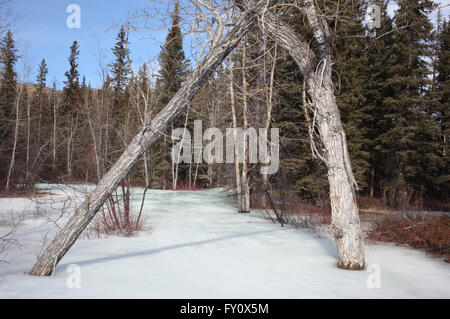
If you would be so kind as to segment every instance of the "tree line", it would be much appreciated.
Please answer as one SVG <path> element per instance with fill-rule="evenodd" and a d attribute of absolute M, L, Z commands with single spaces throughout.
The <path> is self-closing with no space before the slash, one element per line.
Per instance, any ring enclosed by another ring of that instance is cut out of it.
<path fill-rule="evenodd" d="M 437 7 L 431 0 L 398 0 L 398 9 L 392 18 L 387 13 L 387 1 L 374 1 L 381 7 L 381 28 L 369 30 L 363 22 L 367 3 L 350 1 L 324 3 L 321 12 L 340 12 L 327 20 L 333 35 L 332 48 L 334 90 L 347 137 L 351 162 L 360 196 L 381 197 L 389 207 L 400 207 L 411 202 L 420 207 L 427 199 L 448 202 L 449 176 L 448 145 L 448 115 L 449 76 L 448 49 L 449 29 L 447 20 L 440 15 L 434 27 L 428 16 Z M 329 190 L 326 165 L 321 160 L 323 148 L 314 125 L 316 115 L 304 95 L 304 77 L 286 50 L 264 37 L 260 28 L 253 27 L 225 62 L 214 73 L 190 104 L 142 158 L 126 179 L 127 185 L 140 184 L 150 188 L 171 189 L 226 186 L 235 189 L 241 198 L 240 208 L 244 211 L 266 199 L 261 195 L 267 187 L 275 194 L 284 192 L 315 204 L 327 205 Z M 48 68 L 45 58 L 39 65 L 35 83 L 30 85 L 18 76 L 21 59 L 11 30 L 5 34 L 0 44 L 2 71 L 0 75 L 0 180 L 2 189 L 8 191 L 32 189 L 36 182 L 97 182 L 111 167 L 134 137 L 173 97 L 183 84 L 194 63 L 185 57 L 179 7 L 176 3 L 171 15 L 172 25 L 160 53 L 158 74 L 152 75 L 147 64 L 142 64 L 134 73 L 128 37 L 130 29 L 126 23 L 119 29 L 113 49 L 114 58 L 100 88 L 92 88 L 78 70 L 79 44 L 75 41 L 71 47 L 63 90 L 47 80 Z M 182 127 L 193 130 L 195 120 L 202 120 L 204 126 L 223 128 L 235 127 L 280 128 L 280 171 L 275 176 L 260 176 L 258 165 L 249 163 L 221 164 L 174 164 L 170 158 L 173 146 L 172 129 Z M 305 20 L 305 13 L 287 5 L 279 9 L 298 34 L 309 40 L 313 31 Z M 21 75 L 31 71 L 24 65 Z"/>

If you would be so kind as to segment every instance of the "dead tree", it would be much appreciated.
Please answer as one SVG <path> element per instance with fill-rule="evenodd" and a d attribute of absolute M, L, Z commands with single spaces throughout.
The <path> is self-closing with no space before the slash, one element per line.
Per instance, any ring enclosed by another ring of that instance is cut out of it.
<path fill-rule="evenodd" d="M 248 140 L 245 133 L 244 133 L 243 150 L 243 165 L 241 179 L 241 188 L 242 192 L 241 196 L 241 204 L 239 208 L 239 213 L 250 213 L 250 192 L 249 185 L 248 168 L 248 164 L 249 149 Z M 242 47 L 242 90 L 243 108 L 243 112 L 244 132 L 247 132 L 248 132 L 248 84 L 246 74 L 246 45 L 245 40 Z"/>
<path fill-rule="evenodd" d="M 364 249 L 355 191 L 357 185 L 353 174 L 348 152 L 346 139 L 334 93 L 332 79 L 332 64 L 330 44 L 330 33 L 326 22 L 317 13 L 313 0 L 305 0 L 302 5 L 302 10 L 306 15 L 309 24 L 313 32 L 315 41 L 318 46 L 317 53 L 312 49 L 307 41 L 303 39 L 275 14 L 267 10 L 260 16 L 260 23 L 265 31 L 281 46 L 288 51 L 295 61 L 304 77 L 307 86 L 306 90 L 324 149 L 322 156 L 313 144 L 314 153 L 323 160 L 327 166 L 330 189 L 330 199 L 332 211 L 332 227 L 337 245 L 338 253 L 338 267 L 345 269 L 356 270 L 364 269 L 365 265 Z"/>
<path fill-rule="evenodd" d="M 76 211 L 64 227 L 45 250 L 31 270 L 30 275 L 49 276 L 54 272 L 55 267 L 75 242 L 105 202 L 111 195 L 122 180 L 126 177 L 142 155 L 163 133 L 180 112 L 184 109 L 215 70 L 236 46 L 257 20 L 256 14 L 261 13 L 267 4 L 274 2 L 263 0 L 241 14 L 231 31 L 225 36 L 221 42 L 214 46 L 204 60 L 196 68 L 187 79 L 182 87 L 166 106 L 152 121 L 149 126 L 144 127 L 135 137 L 115 164 L 103 177 L 96 188 L 89 194 L 83 204 Z"/>

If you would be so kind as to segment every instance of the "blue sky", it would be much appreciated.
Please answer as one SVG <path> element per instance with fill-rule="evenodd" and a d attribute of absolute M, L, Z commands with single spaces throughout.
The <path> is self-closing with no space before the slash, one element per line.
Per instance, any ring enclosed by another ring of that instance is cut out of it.
<path fill-rule="evenodd" d="M 48 83 L 49 87 L 53 79 L 56 79 L 59 88 L 63 87 L 64 73 L 68 68 L 69 48 L 75 39 L 80 43 L 80 53 L 79 66 L 80 74 L 86 76 L 88 82 L 94 87 L 98 87 L 101 82 L 99 77 L 97 40 L 106 55 L 105 65 L 113 60 L 111 49 L 114 45 L 116 35 L 118 31 L 117 27 L 111 28 L 115 22 L 124 22 L 128 12 L 133 13 L 137 10 L 146 7 L 160 6 L 163 11 L 168 6 L 151 0 L 13 0 L 13 9 L 20 17 L 16 24 L 15 35 L 21 55 L 29 45 L 29 62 L 32 72 L 27 81 L 34 82 L 36 75 L 36 69 L 42 58 L 46 59 L 49 68 Z M 167 35 L 167 30 L 155 31 L 144 30 L 130 34 L 130 46 L 134 67 L 144 62 L 154 62 Z M 69 29 L 65 23 L 70 14 L 66 12 L 67 7 L 74 3 L 81 7 L 81 29 Z M 446 7 L 443 11 L 444 16 L 448 17 L 450 8 Z M 441 5 L 448 5 L 450 0 L 440 0 Z M 395 9 L 395 4 L 389 9 L 392 13 Z M 21 67 L 20 62 L 18 68 L 19 74 Z M 153 27 L 158 23 L 155 19 Z"/>
<path fill-rule="evenodd" d="M 15 13 L 20 15 L 19 19 L 16 24 L 16 30 L 15 35 L 20 51 L 24 52 L 26 47 L 29 46 L 30 57 L 29 62 L 33 72 L 29 80 L 34 82 L 37 66 L 44 57 L 49 67 L 48 86 L 55 77 L 60 88 L 62 83 L 65 78 L 64 73 L 68 68 L 67 58 L 70 52 L 69 48 L 74 40 L 79 41 L 80 49 L 79 69 L 81 75 L 86 75 L 87 80 L 95 87 L 100 83 L 98 70 L 97 55 L 97 38 L 106 55 L 106 64 L 113 60 L 111 49 L 114 45 L 116 35 L 118 31 L 117 27 L 111 28 L 115 22 L 125 21 L 128 12 L 132 13 L 153 3 L 145 0 L 129 0 L 123 1 L 95 0 L 14 0 L 13 5 Z M 153 39 L 142 39 L 150 34 L 149 30 L 133 33 L 130 37 L 130 48 L 135 64 L 154 60 L 159 52 L 161 44 L 166 37 L 167 31 L 152 32 Z M 67 6 L 74 3 L 78 4 L 81 9 L 81 28 L 68 29 L 66 21 L 70 14 L 66 12 Z M 22 68 L 18 63 L 18 69 Z"/>

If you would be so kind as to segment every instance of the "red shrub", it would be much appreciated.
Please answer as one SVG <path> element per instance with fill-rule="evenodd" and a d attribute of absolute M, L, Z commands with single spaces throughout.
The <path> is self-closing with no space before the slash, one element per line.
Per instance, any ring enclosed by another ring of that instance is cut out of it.
<path fill-rule="evenodd" d="M 393 242 L 399 244 L 405 244 L 411 247 L 419 249 L 423 249 L 430 254 L 443 257 L 446 262 L 450 262 L 450 216 L 419 216 L 395 215 L 384 218 L 380 218 L 373 223 L 372 228 L 368 233 L 368 239 L 372 241 Z"/>
<path fill-rule="evenodd" d="M 103 235 L 108 236 L 115 235 L 132 236 L 143 229 L 143 220 L 141 216 L 142 209 L 138 214 L 134 214 L 130 202 L 130 196 L 129 188 L 122 187 L 122 196 L 117 195 L 117 193 L 109 198 L 109 199 L 102 209 L 93 220 L 84 234 L 89 238 L 99 238 Z M 144 194 L 143 201 L 146 199 Z"/>

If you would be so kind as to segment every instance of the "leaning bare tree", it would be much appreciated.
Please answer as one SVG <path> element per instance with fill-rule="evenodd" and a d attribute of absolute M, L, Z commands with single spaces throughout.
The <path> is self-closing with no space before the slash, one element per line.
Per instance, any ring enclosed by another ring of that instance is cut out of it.
<path fill-rule="evenodd" d="M 132 141 L 110 171 L 104 175 L 98 185 L 87 197 L 81 207 L 77 209 L 75 213 L 39 258 L 30 272 L 31 275 L 48 276 L 52 274 L 56 266 L 66 253 L 72 246 L 89 223 L 120 183 L 128 174 L 144 152 L 153 144 L 175 118 L 187 105 L 215 70 L 236 46 L 242 38 L 257 21 L 256 13 L 262 13 L 268 1 L 264 0 L 259 2 L 248 10 L 244 11 L 236 22 L 233 28 L 220 42 L 213 46 L 210 52 L 188 77 L 183 86 L 160 113 L 154 118 L 150 124 L 142 129 Z"/>
<path fill-rule="evenodd" d="M 332 80 L 331 35 L 326 21 L 318 14 L 313 0 L 303 0 L 298 7 L 303 11 L 312 30 L 317 47 L 314 51 L 309 43 L 297 34 L 283 21 L 267 9 L 259 18 L 260 23 L 265 31 L 274 38 L 277 43 L 288 51 L 295 61 L 305 78 L 306 90 L 309 100 L 309 107 L 313 110 L 317 127 L 324 150 L 324 154 L 320 155 L 312 140 L 314 153 L 325 162 L 328 170 L 328 178 L 330 186 L 330 197 L 332 212 L 332 226 L 338 250 L 338 266 L 343 269 L 358 270 L 364 269 L 365 265 L 364 249 L 355 191 L 357 185 L 353 173 L 348 152 L 346 138 L 334 93 Z"/>

